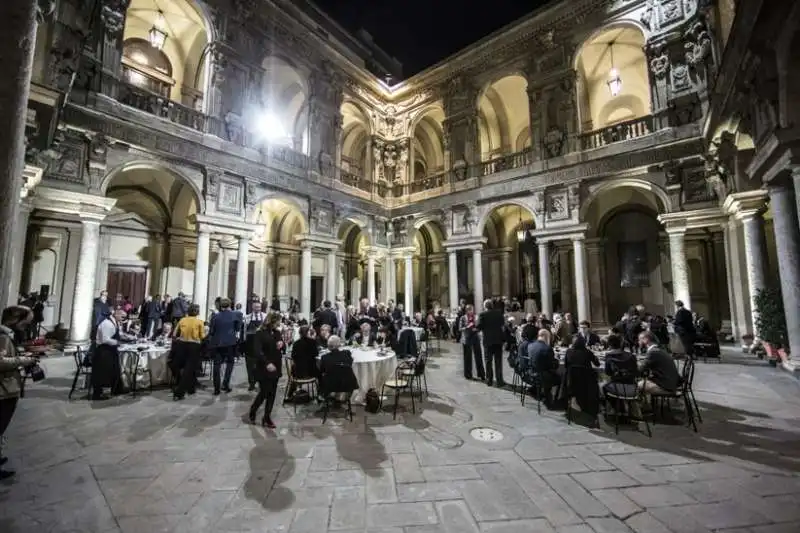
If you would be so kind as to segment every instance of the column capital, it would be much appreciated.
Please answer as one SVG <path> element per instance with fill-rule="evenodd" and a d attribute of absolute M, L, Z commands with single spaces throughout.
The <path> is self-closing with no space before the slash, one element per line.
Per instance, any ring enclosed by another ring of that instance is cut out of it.
<path fill-rule="evenodd" d="M 723 204 L 722 208 L 725 213 L 733 216 L 740 220 L 745 220 L 754 218 L 762 215 L 767 209 L 768 192 L 763 189 L 758 189 L 753 191 L 748 191 L 733 193 L 727 196 Z"/>
<path fill-rule="evenodd" d="M 457 250 L 462 250 L 478 248 L 482 249 L 489 239 L 482 237 L 477 238 L 475 237 L 458 237 L 454 236 L 442 243 L 446 250 L 449 251 L 452 249 Z"/>
<path fill-rule="evenodd" d="M 665 213 L 658 216 L 657 219 L 665 228 L 668 233 L 672 231 L 681 231 L 685 232 L 691 229 L 705 229 L 715 226 L 722 226 L 728 222 L 728 216 L 721 207 L 712 207 L 708 208 L 686 211 L 680 211 L 669 213 Z"/>

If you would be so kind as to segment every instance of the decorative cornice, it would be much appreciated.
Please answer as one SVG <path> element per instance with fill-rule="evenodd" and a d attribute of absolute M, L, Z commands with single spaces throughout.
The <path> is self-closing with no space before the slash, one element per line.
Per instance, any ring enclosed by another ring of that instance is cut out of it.
<path fill-rule="evenodd" d="M 47 187 L 38 187 L 32 202 L 34 209 L 65 214 L 76 215 L 82 220 L 99 222 L 106 218 L 116 203 L 117 199 L 92 195 L 66 190 Z"/>

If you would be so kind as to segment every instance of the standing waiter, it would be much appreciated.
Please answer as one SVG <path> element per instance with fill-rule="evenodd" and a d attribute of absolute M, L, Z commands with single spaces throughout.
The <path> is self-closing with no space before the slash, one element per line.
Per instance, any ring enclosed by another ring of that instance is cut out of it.
<path fill-rule="evenodd" d="M 251 312 L 246 318 L 244 349 L 245 360 L 248 382 L 248 391 L 254 391 L 256 382 L 255 371 L 255 334 L 264 321 L 266 315 L 261 310 L 261 303 L 254 300 L 251 304 L 252 307 Z"/>

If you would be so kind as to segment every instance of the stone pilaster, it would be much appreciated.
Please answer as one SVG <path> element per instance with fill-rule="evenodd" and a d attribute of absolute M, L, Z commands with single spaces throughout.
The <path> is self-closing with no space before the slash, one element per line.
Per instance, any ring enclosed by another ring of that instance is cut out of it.
<path fill-rule="evenodd" d="M 210 258 L 210 234 L 208 230 L 198 226 L 197 236 L 195 268 L 192 301 L 200 307 L 200 317 L 204 317 L 208 316 L 208 305 Z"/>
<path fill-rule="evenodd" d="M 404 291 L 405 299 L 405 310 L 408 315 L 412 316 L 414 312 L 413 299 L 413 256 L 411 253 L 407 253 L 404 257 L 405 267 L 404 279 L 405 285 Z"/>
<path fill-rule="evenodd" d="M 19 206 L 15 227 L 14 238 L 11 250 L 10 267 L 11 275 L 9 279 L 8 299 L 5 305 L 9 306 L 17 304 L 20 291 L 20 286 L 26 246 L 28 223 L 31 210 L 31 205 L 26 201 Z"/>
<path fill-rule="evenodd" d="M 305 318 L 310 320 L 312 314 L 311 289 L 312 263 L 312 244 L 303 240 L 301 244 L 302 248 L 301 256 L 300 293 L 300 309 L 301 313 Z"/>
<path fill-rule="evenodd" d="M 367 259 L 367 288 L 368 298 L 370 305 L 376 305 L 376 293 L 375 274 L 376 258 L 374 252 L 368 252 Z"/>
<path fill-rule="evenodd" d="M 602 240 L 598 239 L 587 240 L 586 243 L 588 278 L 590 311 L 592 326 L 596 328 L 608 326 L 609 322 L 607 314 L 605 278 L 605 265 L 604 244 Z"/>
<path fill-rule="evenodd" d="M 553 310 L 549 253 L 549 242 L 538 242 L 539 264 L 540 291 L 541 297 L 541 312 L 551 319 Z"/>
<path fill-rule="evenodd" d="M 484 291 L 483 266 L 482 249 L 478 248 L 472 249 L 473 255 L 474 292 L 474 302 L 477 312 L 483 311 Z"/>
<path fill-rule="evenodd" d="M 458 305 L 458 271 L 457 250 L 453 249 L 448 250 L 448 293 L 450 313 L 453 317 Z"/>
<path fill-rule="evenodd" d="M 100 219 L 94 218 L 83 218 L 81 222 L 80 252 L 79 256 L 72 305 L 71 321 L 68 345 L 86 347 L 91 341 L 91 334 L 93 327 L 93 305 L 95 294 L 95 284 L 100 245 Z"/>
<path fill-rule="evenodd" d="M 37 16 L 41 14 L 37 2 L 30 0 L 4 0 L 0 5 L 0 50 L 4 50 L 0 59 L 4 80 L 0 85 L 0 122 L 3 126 L 0 130 L 0 186 L 3 192 L 0 196 L 0 281 L 0 302 L 9 302 L 9 288 L 8 280 L 12 279 L 13 263 L 13 247 L 18 213 L 20 196 L 23 181 L 26 113 L 30 87 L 34 47 L 36 39 Z"/>
<path fill-rule="evenodd" d="M 337 250 L 332 249 L 328 251 L 327 258 L 327 299 L 332 303 L 336 302 L 337 292 L 338 266 L 338 259 Z"/>
<path fill-rule="evenodd" d="M 266 277 L 265 292 L 264 296 L 268 303 L 271 304 L 272 298 L 277 294 L 275 289 L 276 267 L 276 254 L 273 250 L 268 250 L 265 259 L 265 273 Z"/>
<path fill-rule="evenodd" d="M 792 187 L 787 185 L 776 185 L 769 188 L 770 204 L 772 211 L 781 287 L 790 350 L 796 361 L 800 356 L 800 227 L 798 223 L 797 207 L 795 193 Z M 794 179 L 798 179 L 797 173 Z"/>
<path fill-rule="evenodd" d="M 691 297 L 690 290 L 689 271 L 685 247 L 685 229 L 681 228 L 668 229 L 671 268 L 672 272 L 673 296 L 674 300 L 678 300 L 682 301 L 687 309 L 691 309 Z"/>
<path fill-rule="evenodd" d="M 249 270 L 249 246 L 250 236 L 238 236 L 237 258 L 236 281 L 236 289 L 234 297 L 235 301 L 234 304 L 241 303 L 244 309 L 249 298 L 248 292 Z"/>
<path fill-rule="evenodd" d="M 588 279 L 586 268 L 586 260 L 585 239 L 581 236 L 572 237 L 574 268 L 575 274 L 574 278 L 575 284 L 577 308 L 578 321 L 591 321 L 590 307 L 589 302 Z"/>

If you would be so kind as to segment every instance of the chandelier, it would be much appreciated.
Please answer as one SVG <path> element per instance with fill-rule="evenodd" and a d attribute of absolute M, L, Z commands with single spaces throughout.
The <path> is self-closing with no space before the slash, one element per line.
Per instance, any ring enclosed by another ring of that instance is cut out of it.
<path fill-rule="evenodd" d="M 518 229 L 516 233 L 517 239 L 520 244 L 526 241 L 529 232 L 525 229 L 524 230 L 521 215 L 521 208 L 518 208 L 519 214 L 518 212 L 519 216 Z"/>
<path fill-rule="evenodd" d="M 162 11 L 158 8 L 158 13 L 155 22 L 148 33 L 150 45 L 157 50 L 161 51 L 167 38 L 167 33 L 162 28 L 165 24 L 165 23 Z"/>
<path fill-rule="evenodd" d="M 610 58 L 611 66 L 609 73 L 609 78 L 607 82 L 610 92 L 612 97 L 616 97 L 620 93 L 622 86 L 622 81 L 618 70 L 614 67 L 613 50 L 613 46 L 614 42 L 613 41 L 609 43 Z"/>

